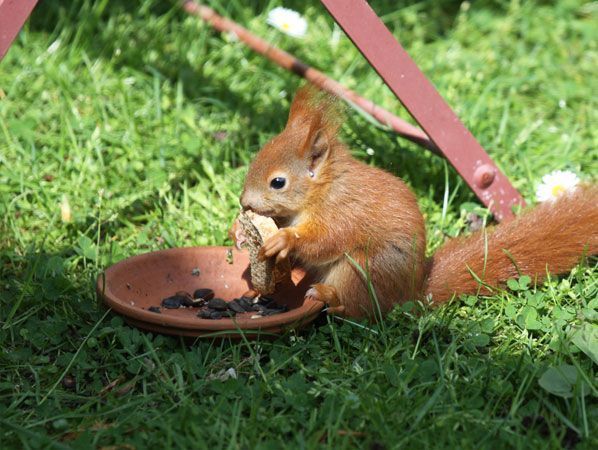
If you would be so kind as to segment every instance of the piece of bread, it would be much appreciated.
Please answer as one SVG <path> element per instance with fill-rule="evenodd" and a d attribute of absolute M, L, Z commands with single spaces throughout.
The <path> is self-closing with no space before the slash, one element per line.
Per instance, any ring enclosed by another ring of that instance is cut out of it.
<path fill-rule="evenodd" d="M 276 233 L 278 229 L 273 219 L 259 215 L 251 211 L 244 211 L 239 214 L 238 218 L 246 239 L 245 246 L 249 249 L 251 277 L 253 286 L 255 290 L 261 294 L 269 294 L 273 292 L 277 281 L 280 281 L 290 270 L 288 262 L 280 267 L 275 267 L 275 258 L 269 258 L 263 261 L 258 259 L 258 254 L 265 240 Z"/>

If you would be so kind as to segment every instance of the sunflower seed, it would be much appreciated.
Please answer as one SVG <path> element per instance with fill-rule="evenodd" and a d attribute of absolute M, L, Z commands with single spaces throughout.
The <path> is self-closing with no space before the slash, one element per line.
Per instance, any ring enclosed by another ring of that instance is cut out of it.
<path fill-rule="evenodd" d="M 212 289 L 206 288 L 201 288 L 203 289 L 198 289 L 194 291 L 193 296 L 194 299 L 203 299 L 207 301 L 211 300 L 214 296 L 214 292 Z"/>
<path fill-rule="evenodd" d="M 181 304 L 181 297 L 177 296 L 171 296 L 173 297 L 169 297 L 162 300 L 161 304 L 164 308 L 171 309 L 175 309 L 180 308 Z"/>
<path fill-rule="evenodd" d="M 228 309 L 228 305 L 227 302 L 220 298 L 212 298 L 207 304 L 208 307 L 212 309 L 220 311 L 224 311 Z"/>
<path fill-rule="evenodd" d="M 228 308 L 236 313 L 243 313 L 246 311 L 239 303 L 237 299 L 234 299 L 228 303 Z"/>

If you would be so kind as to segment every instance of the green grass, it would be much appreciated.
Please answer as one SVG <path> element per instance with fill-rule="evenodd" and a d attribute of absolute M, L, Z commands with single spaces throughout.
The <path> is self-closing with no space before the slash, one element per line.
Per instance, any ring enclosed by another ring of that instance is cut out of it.
<path fill-rule="evenodd" d="M 566 276 L 535 287 L 523 279 L 490 298 L 469 297 L 432 310 L 411 304 L 397 310 L 382 324 L 366 329 L 328 318 L 315 327 L 271 341 L 238 342 L 199 340 L 189 345 L 178 339 L 139 332 L 97 303 L 93 287 L 94 277 L 110 264 L 130 255 L 173 246 L 228 244 L 226 232 L 234 216 L 247 163 L 264 142 L 283 128 L 290 99 L 300 80 L 162 1 L 42 2 L 0 66 L 0 438 L 2 448 L 372 448 L 596 448 L 598 428 L 597 367 L 589 355 L 597 353 L 598 271 L 593 260 Z M 376 10 L 518 189 L 533 203 L 534 184 L 551 169 L 573 169 L 589 180 L 598 174 L 596 94 L 596 3 L 503 1 L 459 2 L 421 1 L 373 1 Z M 413 187 L 428 221 L 430 252 L 450 236 L 467 233 L 463 209 L 476 199 L 451 169 L 448 173 L 450 203 L 444 216 L 445 164 L 439 159 L 371 125 L 356 113 L 350 113 L 343 131 L 356 156 L 390 169 Z M 210 2 L 215 9 L 311 63 L 352 88 L 395 112 L 400 106 L 346 38 L 331 42 L 332 22 L 318 2 L 284 2 L 305 14 L 311 27 L 304 41 L 283 36 L 265 24 L 265 13 L 279 2 Z M 73 222 L 62 222 L 59 204 L 65 195 L 71 203 Z M 233 367 L 239 378 L 221 381 L 221 373 Z M 74 378 L 75 388 L 65 387 L 63 375 Z"/>

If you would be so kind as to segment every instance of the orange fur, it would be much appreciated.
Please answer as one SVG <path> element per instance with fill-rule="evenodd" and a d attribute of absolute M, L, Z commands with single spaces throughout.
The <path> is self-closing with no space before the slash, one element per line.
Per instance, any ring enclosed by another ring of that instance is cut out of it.
<path fill-rule="evenodd" d="M 553 203 L 544 203 L 525 213 L 514 220 L 486 230 L 482 230 L 468 237 L 451 240 L 436 252 L 429 264 L 425 291 L 436 302 L 446 301 L 456 294 L 477 293 L 488 294 L 491 290 L 481 285 L 470 273 L 474 272 L 480 280 L 492 287 L 500 286 L 510 278 L 517 277 L 519 273 L 528 275 L 539 282 L 545 279 L 548 272 L 558 274 L 568 271 L 577 264 L 583 255 L 593 255 L 598 253 L 598 185 L 582 187 L 571 193 L 562 196 Z"/>
<path fill-rule="evenodd" d="M 347 255 L 368 272 L 383 314 L 396 304 L 428 294 L 436 301 L 444 301 L 456 293 L 476 292 L 478 285 L 468 272 L 468 267 L 487 283 L 496 285 L 517 273 L 503 249 L 507 247 L 522 272 L 541 278 L 547 267 L 554 273 L 570 270 L 582 254 L 586 244 L 589 254 L 598 252 L 596 231 L 598 208 L 595 187 L 588 187 L 551 205 L 543 205 L 520 218 L 488 232 L 488 253 L 485 266 L 482 234 L 450 241 L 427 265 L 424 256 L 426 243 L 424 222 L 414 195 L 400 179 L 380 169 L 371 167 L 353 158 L 337 137 L 340 122 L 338 110 L 331 98 L 311 88 L 302 88 L 296 94 L 285 129 L 264 146 L 250 166 L 241 198 L 243 207 L 274 218 L 282 228 L 263 245 L 262 257 L 295 258 L 320 277 L 307 295 L 333 305 L 333 311 L 355 317 L 372 316 L 377 308 L 372 302 L 366 281 Z M 270 183 L 276 177 L 285 179 L 284 188 L 274 188 Z"/>

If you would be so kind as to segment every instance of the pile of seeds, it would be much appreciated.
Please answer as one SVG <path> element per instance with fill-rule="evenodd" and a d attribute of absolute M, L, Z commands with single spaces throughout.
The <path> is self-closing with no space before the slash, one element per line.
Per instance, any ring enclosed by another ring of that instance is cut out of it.
<path fill-rule="evenodd" d="M 252 313 L 251 318 L 258 318 L 282 313 L 289 310 L 285 305 L 278 305 L 271 297 L 261 296 L 255 298 L 245 297 L 236 298 L 228 302 L 220 298 L 216 298 L 213 289 L 196 289 L 192 295 L 185 291 L 176 292 L 174 295 L 163 299 L 161 303 L 162 308 L 171 309 L 194 307 L 201 308 L 198 313 L 197 316 L 203 319 L 216 320 L 224 318 L 231 318 L 239 314 Z M 155 313 L 161 313 L 161 307 L 152 306 L 147 309 Z"/>

